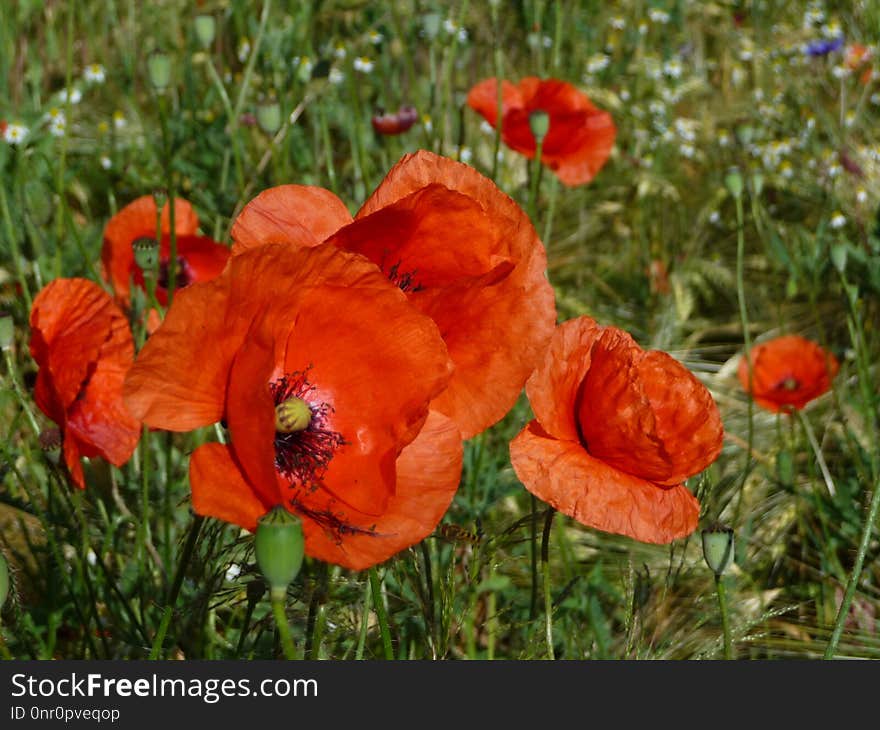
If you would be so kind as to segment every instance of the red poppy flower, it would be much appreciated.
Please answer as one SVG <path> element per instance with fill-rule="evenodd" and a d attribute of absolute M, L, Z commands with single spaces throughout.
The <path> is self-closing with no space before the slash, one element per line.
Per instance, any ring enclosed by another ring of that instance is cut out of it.
<path fill-rule="evenodd" d="M 395 113 L 385 113 L 373 116 L 371 120 L 373 128 L 378 134 L 387 135 L 395 135 L 400 134 L 410 129 L 414 124 L 418 118 L 418 113 L 414 106 L 403 106 Z"/>
<path fill-rule="evenodd" d="M 828 391 L 832 380 L 839 370 L 839 363 L 835 356 L 821 347 L 816 343 L 796 335 L 786 335 L 751 347 L 752 379 L 752 395 L 756 403 L 764 408 L 774 412 L 802 409 L 807 403 Z M 742 357 L 738 370 L 738 376 L 743 388 L 749 393 L 749 369 L 747 360 Z"/>
<path fill-rule="evenodd" d="M 225 419 L 231 436 L 229 445 L 207 444 L 195 450 L 189 467 L 194 509 L 201 514 L 214 516 L 253 531 L 257 519 L 279 503 L 303 518 L 307 554 L 357 570 L 379 562 L 428 535 L 443 515 L 458 485 L 461 466 L 461 436 L 451 419 L 429 412 L 429 402 L 448 384 L 452 366 L 436 325 L 409 304 L 404 296 L 366 259 L 330 246 L 302 247 L 267 245 L 234 257 L 225 271 L 212 281 L 193 285 L 179 293 L 159 330 L 148 340 L 126 382 L 127 405 L 150 426 L 181 432 Z"/>
<path fill-rule="evenodd" d="M 543 141 L 541 161 L 552 169 L 565 185 L 574 186 L 589 183 L 608 159 L 616 136 L 616 128 L 609 113 L 597 109 L 586 95 L 570 84 L 560 80 L 526 77 L 516 85 L 502 80 L 502 139 L 507 146 L 531 159 L 536 155 L 536 142 L 529 123 L 530 114 L 539 110 L 549 115 L 549 129 Z M 470 107 L 481 114 L 494 128 L 497 114 L 497 82 L 494 77 L 479 83 L 470 90 L 467 100 Z"/>
<path fill-rule="evenodd" d="M 510 444 L 512 467 L 528 490 L 563 513 L 588 526 L 651 543 L 666 543 L 695 531 L 699 515 L 699 504 L 682 482 L 706 468 L 720 454 L 723 433 L 719 412 L 709 392 L 688 370 L 666 353 L 642 350 L 626 332 L 613 327 L 600 327 L 589 317 L 581 317 L 558 326 L 544 360 L 526 384 L 527 393 L 536 417 Z"/>
<path fill-rule="evenodd" d="M 139 440 L 140 424 L 127 410 L 122 399 L 123 380 L 134 358 L 134 346 L 127 319 L 104 290 L 86 279 L 56 279 L 43 288 L 34 300 L 30 318 L 31 333 L 30 351 L 39 368 L 33 396 L 40 409 L 59 426 L 63 434 L 63 455 L 74 482 L 82 489 L 86 484 L 79 457 L 101 456 L 118 467 L 129 459 Z"/>
<path fill-rule="evenodd" d="M 145 238 L 156 240 L 157 210 L 153 196 L 142 196 L 123 208 L 109 220 L 105 228 L 102 252 L 102 275 L 112 285 L 119 306 L 128 307 L 130 300 L 130 283 L 132 279 L 140 288 L 144 285 L 142 272 L 135 262 L 132 245 L 138 239 Z M 186 200 L 175 198 L 175 226 L 177 237 L 177 258 L 176 289 L 197 281 L 207 281 L 218 275 L 223 269 L 229 256 L 229 248 L 206 237 L 196 235 L 199 223 L 196 213 Z M 163 207 L 161 223 L 162 237 L 159 250 L 159 272 L 156 294 L 160 304 L 166 304 L 170 262 L 170 210 L 167 204 Z"/>
<path fill-rule="evenodd" d="M 466 439 L 499 421 L 510 410 L 548 343 L 556 320 L 554 293 L 546 277 L 546 253 L 531 223 L 517 204 L 473 168 L 425 151 L 403 157 L 352 219 L 343 203 L 331 193 L 319 188 L 290 185 L 267 189 L 247 205 L 233 226 L 233 254 L 270 241 L 305 247 L 326 240 L 343 249 L 361 254 L 379 266 L 389 279 L 405 292 L 413 305 L 436 321 L 456 368 L 448 388 L 432 403 L 432 408 L 454 419 Z"/>

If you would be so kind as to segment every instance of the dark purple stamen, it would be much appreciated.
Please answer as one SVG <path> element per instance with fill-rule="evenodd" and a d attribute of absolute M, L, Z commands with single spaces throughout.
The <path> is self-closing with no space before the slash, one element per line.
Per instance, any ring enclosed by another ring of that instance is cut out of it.
<path fill-rule="evenodd" d="M 401 272 L 400 267 L 402 262 L 398 261 L 385 272 L 390 281 L 401 289 L 404 293 L 413 293 L 425 289 L 415 278 L 418 272 L 417 268 L 409 272 Z"/>
<path fill-rule="evenodd" d="M 180 289 L 190 284 L 192 280 L 188 267 L 184 258 L 178 256 L 175 284 L 175 289 Z M 167 259 L 161 261 L 159 265 L 159 271 L 157 279 L 157 285 L 162 288 L 167 290 L 170 279 L 170 263 Z"/>
<path fill-rule="evenodd" d="M 374 537 L 379 535 L 375 530 L 375 526 L 365 528 L 353 525 L 345 521 L 342 513 L 334 513 L 331 509 L 319 510 L 309 508 L 298 499 L 296 494 L 291 500 L 290 504 L 294 512 L 311 520 L 322 527 L 329 536 L 334 540 L 335 544 L 340 545 L 343 541 L 343 536 L 354 535 L 365 535 Z"/>

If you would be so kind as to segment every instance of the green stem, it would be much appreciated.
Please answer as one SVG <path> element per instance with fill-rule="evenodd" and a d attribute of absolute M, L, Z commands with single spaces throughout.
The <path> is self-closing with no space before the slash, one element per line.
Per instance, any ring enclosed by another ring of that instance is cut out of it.
<path fill-rule="evenodd" d="M 242 159 L 239 136 L 233 128 L 235 116 L 228 94 L 212 60 L 209 58 L 207 65 L 209 74 L 214 85 L 217 89 L 228 120 L 228 126 L 230 133 L 232 152 L 238 185 L 240 191 L 244 186 L 244 177 Z M 225 176 L 221 188 L 225 190 Z"/>
<path fill-rule="evenodd" d="M 805 432 L 816 457 L 822 475 L 831 496 L 834 497 L 836 493 L 835 485 L 826 463 L 822 454 L 821 447 L 814 433 L 809 421 L 800 409 L 794 409 Z"/>
<path fill-rule="evenodd" d="M 503 57 L 501 47 L 500 29 L 497 3 L 493 3 L 491 9 L 494 33 L 493 38 L 494 54 L 493 52 L 497 95 L 496 107 L 495 136 L 492 163 L 492 178 L 497 184 L 498 180 L 499 153 L 502 134 L 503 116 Z"/>
<path fill-rule="evenodd" d="M 553 643 L 552 599 L 551 586 L 551 576 L 549 558 L 549 542 L 553 519 L 556 511 L 553 507 L 549 507 L 546 515 L 542 539 L 541 554 L 543 586 L 545 610 L 545 630 L 547 646 L 547 658 L 551 660 L 555 659 Z"/>
<path fill-rule="evenodd" d="M 280 595 L 273 591 L 271 597 L 271 605 L 276 625 L 278 629 L 282 649 L 287 660 L 295 660 L 297 657 L 285 609 L 284 594 Z"/>
<path fill-rule="evenodd" d="M 530 186 L 528 206 L 529 217 L 534 223 L 536 220 L 538 190 L 543 167 L 541 161 L 542 153 L 543 139 L 536 139 L 536 148 L 533 163 L 533 168 L 530 180 Z"/>
<path fill-rule="evenodd" d="M 176 569 L 173 581 L 166 602 L 160 626 L 153 643 L 149 657 L 152 660 L 158 659 L 163 647 L 164 640 L 177 599 L 181 589 L 186 569 L 189 565 L 204 519 L 202 515 L 195 515 L 190 526 L 186 542 Z"/>
<path fill-rule="evenodd" d="M 721 576 L 716 574 L 715 577 L 715 583 L 721 616 L 724 647 L 724 656 L 725 660 L 732 660 L 733 656 L 731 636 L 726 592 L 726 588 Z"/>
<path fill-rule="evenodd" d="M 371 609 L 372 595 L 372 588 L 369 579 L 366 584 L 359 637 L 355 655 L 355 660 L 362 660 L 363 658 L 369 621 L 369 617 Z"/>
<path fill-rule="evenodd" d="M 13 260 L 13 267 L 15 271 L 17 281 L 22 290 L 29 312 L 32 306 L 32 295 L 21 264 L 21 257 L 17 235 L 13 228 L 6 195 L 5 185 L 0 185 L 0 210 L 4 223 L 6 237 L 8 241 Z"/>
<path fill-rule="evenodd" d="M 824 659 L 830 659 L 834 658 L 842 633 L 860 578 L 874 527 L 880 507 L 880 477 L 878 477 L 874 484 L 868 515 L 865 521 L 855 562 L 847 583 L 842 601 L 836 617 L 835 623 L 829 643 L 824 654 Z"/>
<path fill-rule="evenodd" d="M 531 516 L 530 523 L 530 548 L 531 570 L 531 587 L 529 619 L 534 620 L 537 610 L 537 583 L 538 579 L 537 560 L 537 500 L 534 495 L 530 495 Z"/>
<path fill-rule="evenodd" d="M 558 179 L 554 174 L 550 181 L 550 190 L 548 206 L 543 230 L 542 241 L 546 247 L 549 245 L 553 224 L 556 204 L 557 194 L 559 187 L 559 183 Z"/>
<path fill-rule="evenodd" d="M 15 394 L 20 406 L 25 414 L 29 424 L 34 434 L 39 437 L 41 430 L 34 414 L 30 407 L 22 387 L 18 379 L 16 364 L 12 356 L 12 352 L 11 348 L 4 348 L 3 355 L 7 367 L 7 371 Z"/>
<path fill-rule="evenodd" d="M 64 182 L 69 132 L 71 123 L 70 116 L 72 89 L 73 51 L 74 18 L 76 10 L 76 0 L 71 0 L 68 7 L 66 34 L 65 104 L 64 108 L 65 120 L 65 128 L 61 143 L 59 162 L 56 179 L 56 191 L 58 196 L 60 212 L 57 219 L 56 234 L 56 245 L 60 247 L 64 232 L 64 225 L 66 221 L 67 205 Z"/>
<path fill-rule="evenodd" d="M 391 637 L 387 615 L 381 593 L 381 581 L 375 567 L 369 568 L 369 578 L 372 594 L 373 602 L 375 605 L 380 627 L 384 653 L 386 661 L 394 659 Z"/>
<path fill-rule="evenodd" d="M 738 519 L 746 481 L 751 470 L 754 430 L 753 369 L 751 358 L 751 339 L 748 315 L 746 305 L 744 275 L 744 217 L 742 195 L 734 195 L 736 205 L 737 225 L 737 256 L 736 271 L 737 293 L 741 325 L 743 331 L 744 349 L 744 355 L 747 364 L 748 380 L 748 404 L 747 447 L 745 463 L 736 506 L 734 522 Z"/>

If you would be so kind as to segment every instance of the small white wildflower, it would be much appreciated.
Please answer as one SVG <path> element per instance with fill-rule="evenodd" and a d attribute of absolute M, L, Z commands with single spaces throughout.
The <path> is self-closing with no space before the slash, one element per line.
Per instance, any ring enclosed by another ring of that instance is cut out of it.
<path fill-rule="evenodd" d="M 870 102 L 875 105 L 880 105 L 880 93 L 873 93 L 870 97 Z"/>
<path fill-rule="evenodd" d="M 836 65 L 832 68 L 831 72 L 835 79 L 840 80 L 850 75 L 851 71 L 847 66 L 843 65 Z"/>
<path fill-rule="evenodd" d="M 225 578 L 227 582 L 233 582 L 240 575 L 241 571 L 241 567 L 237 564 L 231 563 L 228 567 L 225 573 Z"/>
<path fill-rule="evenodd" d="M 830 227 L 834 229 L 839 229 L 846 225 L 846 217 L 842 213 L 838 211 L 831 218 L 829 222 Z"/>
<path fill-rule="evenodd" d="M 450 18 L 446 18 L 443 23 L 443 27 L 446 33 L 451 35 L 456 33 L 458 29 L 458 25 L 455 21 Z"/>
<path fill-rule="evenodd" d="M 661 90 L 661 97 L 668 105 L 675 105 L 681 100 L 682 94 L 679 89 L 673 89 L 665 88 Z"/>
<path fill-rule="evenodd" d="M 347 51 L 344 45 L 340 43 L 336 45 L 334 49 L 333 54 L 335 58 L 341 60 L 345 58 L 347 54 Z"/>
<path fill-rule="evenodd" d="M 587 72 L 591 74 L 604 70 L 610 63 L 610 59 L 606 54 L 601 53 L 595 54 L 590 57 L 587 62 Z"/>
<path fill-rule="evenodd" d="M 619 95 L 621 100 L 625 102 L 629 101 L 631 97 L 630 92 L 626 89 L 622 89 Z"/>
<path fill-rule="evenodd" d="M 43 116 L 44 121 L 53 122 L 58 121 L 65 122 L 65 117 L 64 112 L 60 109 L 56 107 L 51 107 Z"/>
<path fill-rule="evenodd" d="M 637 119 L 642 119 L 645 115 L 643 108 L 639 105 L 634 105 L 630 108 L 630 112 L 633 117 Z"/>
<path fill-rule="evenodd" d="M 86 560 L 90 566 L 95 566 L 97 563 L 97 556 L 93 549 L 89 549 L 86 555 Z"/>
<path fill-rule="evenodd" d="M 100 84 L 105 81 L 105 70 L 102 64 L 92 64 L 86 67 L 84 71 L 84 78 L 86 82 Z"/>
<path fill-rule="evenodd" d="M 468 31 L 464 28 L 460 28 L 457 32 L 456 36 L 459 43 L 463 43 L 467 42 L 468 38 Z"/>
<path fill-rule="evenodd" d="M 670 19 L 670 15 L 665 11 L 661 9 L 657 8 L 653 8 L 648 13 L 650 20 L 657 23 L 664 24 L 668 23 Z"/>
<path fill-rule="evenodd" d="M 543 47 L 548 49 L 552 47 L 553 43 L 552 37 L 548 35 L 543 35 L 542 41 Z"/>
<path fill-rule="evenodd" d="M 709 216 L 708 219 L 711 224 L 716 225 L 720 224 L 721 218 L 719 211 L 712 211 Z"/>
<path fill-rule="evenodd" d="M 384 35 L 372 29 L 368 34 L 368 41 L 373 45 L 377 45 L 381 44 L 384 39 Z"/>
<path fill-rule="evenodd" d="M 851 110 L 846 113 L 844 122 L 846 127 L 852 127 L 856 120 L 856 116 L 855 112 Z"/>
<path fill-rule="evenodd" d="M 421 121 L 424 128 L 428 133 L 432 132 L 433 128 L 432 120 L 430 116 L 426 114 L 422 116 Z"/>
<path fill-rule="evenodd" d="M 332 84 L 336 85 L 341 84 L 345 77 L 344 74 L 340 69 L 336 67 L 332 67 L 328 74 L 328 81 Z"/>
<path fill-rule="evenodd" d="M 868 197 L 867 192 L 864 188 L 859 188 L 856 193 L 856 199 L 858 203 L 863 204 L 867 201 Z"/>
<path fill-rule="evenodd" d="M 683 118 L 677 118 L 674 123 L 675 130 L 678 135 L 684 142 L 693 143 L 696 139 L 697 124 L 694 120 Z"/>
<path fill-rule="evenodd" d="M 458 158 L 461 162 L 465 163 L 469 163 L 471 160 L 473 155 L 472 151 L 469 147 L 465 146 L 461 147 L 458 153 Z"/>
<path fill-rule="evenodd" d="M 839 176 L 842 172 L 842 166 L 835 164 L 828 167 L 828 173 L 829 177 L 835 178 Z"/>
<path fill-rule="evenodd" d="M 680 60 L 676 59 L 671 59 L 665 63 L 663 67 L 663 72 L 668 76 L 674 79 L 679 79 L 682 75 L 684 69 Z"/>
<path fill-rule="evenodd" d="M 679 149 L 680 153 L 685 157 L 689 159 L 693 159 L 696 154 L 696 150 L 694 146 L 690 144 L 680 144 Z"/>
<path fill-rule="evenodd" d="M 653 115 L 658 116 L 665 116 L 666 112 L 666 107 L 664 103 L 658 100 L 653 100 L 649 105 L 649 110 Z"/>
<path fill-rule="evenodd" d="M 621 30 L 626 27 L 626 22 L 623 16 L 615 16 L 610 19 L 610 24 L 614 29 Z"/>
<path fill-rule="evenodd" d="M 113 114 L 113 122 L 115 129 L 120 130 L 126 127 L 127 121 L 124 115 L 120 110 L 116 110 Z"/>
<path fill-rule="evenodd" d="M 731 80 L 732 84 L 736 87 L 740 86 L 746 79 L 747 74 L 743 68 L 739 66 L 735 66 L 731 73 Z"/>
<path fill-rule="evenodd" d="M 643 21 L 639 23 L 638 27 L 638 31 L 640 35 L 646 35 L 648 31 L 648 24 Z"/>
<path fill-rule="evenodd" d="M 644 69 L 647 76 L 654 80 L 660 80 L 663 76 L 663 67 L 658 57 L 650 56 L 646 56 L 644 59 Z"/>
<path fill-rule="evenodd" d="M 71 89 L 70 98 L 70 105 L 76 105 L 82 100 L 82 91 L 75 87 Z M 62 89 L 58 96 L 60 103 L 65 104 L 67 103 L 68 99 L 67 89 Z"/>
<path fill-rule="evenodd" d="M 764 99 L 764 91 L 760 88 L 756 88 L 753 93 L 754 100 L 759 102 Z"/>
<path fill-rule="evenodd" d="M 251 50 L 251 46 L 250 42 L 248 38 L 242 38 L 239 42 L 237 50 L 237 57 L 240 62 L 243 63 L 246 61 L 250 54 Z"/>
<path fill-rule="evenodd" d="M 356 71 L 363 73 L 371 73 L 375 64 L 369 57 L 362 56 L 354 59 L 353 66 Z"/>
<path fill-rule="evenodd" d="M 100 164 L 103 169 L 108 170 L 112 167 L 112 161 L 108 156 L 104 155 L 100 157 Z"/>
<path fill-rule="evenodd" d="M 49 126 L 49 131 L 52 136 L 57 137 L 63 137 L 66 132 L 66 122 L 63 117 L 52 121 Z"/>
<path fill-rule="evenodd" d="M 821 32 L 824 37 L 830 39 L 835 39 L 842 35 L 842 29 L 839 21 L 834 20 L 821 27 Z"/>
<path fill-rule="evenodd" d="M 746 47 L 740 50 L 739 57 L 741 61 L 747 62 L 753 59 L 754 53 L 751 48 Z"/>
<path fill-rule="evenodd" d="M 791 179 L 794 174 L 794 169 L 790 161 L 785 161 L 781 164 L 779 172 L 781 176 L 786 179 Z"/>
<path fill-rule="evenodd" d="M 729 146 L 731 141 L 731 138 L 729 134 L 726 130 L 719 130 L 717 137 L 717 141 L 720 147 L 724 147 L 725 148 Z"/>

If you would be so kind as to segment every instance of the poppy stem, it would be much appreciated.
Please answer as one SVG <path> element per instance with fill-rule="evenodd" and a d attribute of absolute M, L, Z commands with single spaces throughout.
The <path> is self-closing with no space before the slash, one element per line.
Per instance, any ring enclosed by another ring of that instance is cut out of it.
<path fill-rule="evenodd" d="M 536 221 L 538 189 L 539 189 L 542 167 L 541 160 L 542 154 L 543 138 L 539 139 L 536 138 L 536 147 L 532 173 L 530 179 L 530 187 L 528 209 L 530 218 L 537 229 Z"/>
<path fill-rule="evenodd" d="M 722 624 L 724 651 L 724 656 L 725 660 L 733 660 L 733 654 L 726 592 L 726 588 L 721 575 L 715 573 L 715 583 L 719 606 Z"/>
<path fill-rule="evenodd" d="M 287 660 L 297 660 L 296 653 L 290 630 L 289 623 L 286 615 L 285 604 L 283 599 L 273 595 L 271 599 L 271 605 L 283 652 Z"/>
<path fill-rule="evenodd" d="M 41 430 L 34 414 L 29 404 L 18 378 L 16 364 L 12 355 L 12 348 L 3 348 L 3 356 L 6 364 L 8 376 L 17 399 L 21 408 L 25 415 L 32 430 L 37 437 L 39 437 Z"/>
<path fill-rule="evenodd" d="M 182 585 L 186 569 L 189 565 L 204 519 L 202 515 L 195 515 L 191 523 L 184 548 L 181 554 L 167 599 L 160 625 L 153 642 L 149 659 L 154 660 L 158 659 L 161 653 L 165 637 Z"/>
<path fill-rule="evenodd" d="M 362 660 L 365 646 L 372 600 L 372 587 L 370 581 L 367 581 L 366 584 L 359 637 L 355 655 L 355 660 Z"/>
<path fill-rule="evenodd" d="M 821 447 L 809 422 L 809 421 L 800 409 L 794 409 L 805 432 L 816 457 L 821 473 L 831 496 L 834 497 L 836 494 L 835 484 L 822 454 Z"/>
<path fill-rule="evenodd" d="M 499 3 L 490 3 L 493 26 L 494 67 L 496 80 L 497 99 L 496 106 L 495 135 L 492 163 L 492 179 L 498 184 L 498 173 L 500 146 L 502 134 L 503 116 L 503 58 L 500 37 L 500 31 L 498 7 Z"/>
<path fill-rule="evenodd" d="M 737 294 L 744 345 L 744 355 L 746 359 L 748 376 L 748 411 L 746 459 L 741 480 L 735 513 L 734 524 L 738 519 L 746 482 L 751 469 L 754 434 L 753 365 L 751 361 L 751 339 L 745 294 L 744 273 L 744 216 L 742 198 L 742 191 L 733 194 L 736 204 L 737 226 L 737 257 L 736 272 Z"/>
<path fill-rule="evenodd" d="M 537 522 L 537 500 L 534 495 L 530 495 L 531 512 L 530 527 L 531 579 L 532 578 L 529 616 L 530 620 L 534 620 L 536 616 L 537 606 Z"/>
<path fill-rule="evenodd" d="M 13 261 L 13 265 L 16 275 L 16 279 L 22 291 L 29 312 L 32 306 L 32 295 L 22 267 L 21 256 L 18 244 L 18 239 L 13 228 L 6 195 L 5 185 L 0 185 L 0 210 L 5 226 L 5 231 Z"/>
<path fill-rule="evenodd" d="M 382 597 L 381 592 L 381 581 L 375 567 L 369 568 L 369 580 L 372 592 L 373 601 L 375 605 L 379 623 L 383 646 L 384 654 L 386 660 L 394 660 L 394 655 L 389 626 L 388 617 Z"/>
<path fill-rule="evenodd" d="M 545 627 L 547 647 L 547 658 L 551 660 L 555 659 L 553 643 L 552 601 L 551 586 L 551 576 L 549 558 L 549 542 L 553 519 L 556 511 L 553 507 L 549 507 L 545 519 L 541 550 L 542 573 L 545 609 Z"/>

